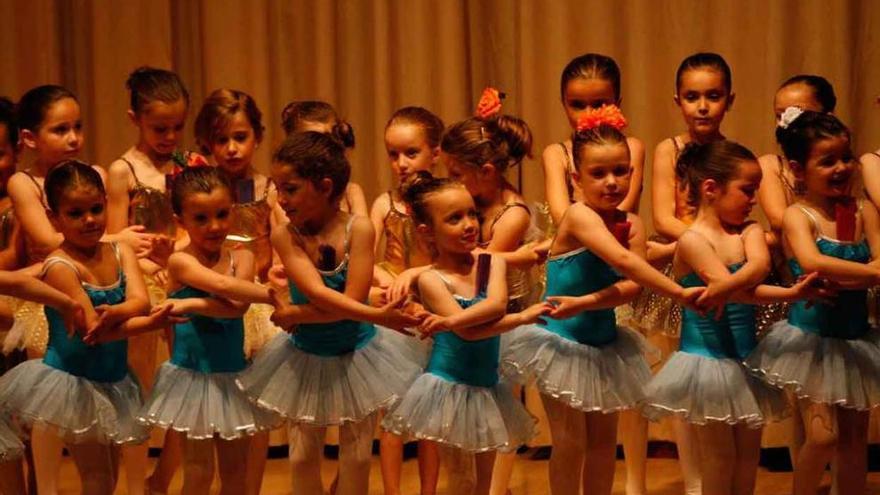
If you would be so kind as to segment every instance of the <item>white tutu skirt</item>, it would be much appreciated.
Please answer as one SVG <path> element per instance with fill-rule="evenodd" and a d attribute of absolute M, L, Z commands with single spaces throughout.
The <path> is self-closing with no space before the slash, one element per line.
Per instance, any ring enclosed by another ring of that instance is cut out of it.
<path fill-rule="evenodd" d="M 431 373 L 425 373 L 418 377 L 398 405 L 388 412 L 383 422 L 383 428 L 397 435 L 422 440 L 429 440 L 453 446 L 466 451 L 479 452 L 498 450 L 507 452 L 515 450 L 534 436 L 536 421 L 513 395 L 508 385 L 501 382 L 492 387 L 482 387 L 452 382 Z"/>
<path fill-rule="evenodd" d="M 573 408 L 586 412 L 614 412 L 636 407 L 645 399 L 644 389 L 652 375 L 645 355 L 653 351 L 641 335 L 625 327 L 619 327 L 616 340 L 600 347 L 583 344 L 567 339 L 536 325 L 525 325 L 502 336 L 502 350 L 501 365 L 503 373 L 524 384 L 533 380 L 541 393 L 560 401 Z"/>
<path fill-rule="evenodd" d="M 184 432 L 189 439 L 209 439 L 216 435 L 225 440 L 230 440 L 274 428 L 281 423 L 281 419 L 270 411 L 261 408 L 249 400 L 242 390 L 237 387 L 236 380 L 241 373 L 207 373 L 195 371 L 166 362 L 160 367 L 152 395 L 139 415 L 139 419 L 143 424 Z"/>
<path fill-rule="evenodd" d="M 96 441 L 102 443 L 129 444 L 141 443 L 149 437 L 148 429 L 136 421 L 136 415 L 143 405 L 140 387 L 130 373 L 120 381 L 109 383 L 91 381 L 51 367 L 36 359 L 21 364 L 0 377 L 0 397 L 4 398 L 3 411 L 13 415 L 20 424 L 28 426 L 38 423 L 54 427 L 64 441 L 73 444 Z"/>
<path fill-rule="evenodd" d="M 746 364 L 769 384 L 789 389 L 799 398 L 861 410 L 867 410 L 880 405 L 880 330 L 872 329 L 861 338 L 850 340 L 824 337 L 803 331 L 784 320 L 776 323 L 746 360 Z"/>
<path fill-rule="evenodd" d="M 731 425 L 744 424 L 752 428 L 760 428 L 769 422 L 782 419 L 788 411 L 788 404 L 782 391 L 767 384 L 751 374 L 747 368 L 734 359 L 720 359 L 683 352 L 675 352 L 651 381 L 646 389 L 647 400 L 643 407 L 644 416 L 655 421 L 666 415 L 675 414 L 692 424 L 704 425 L 710 422 L 723 422 Z"/>
<path fill-rule="evenodd" d="M 287 333 L 277 335 L 258 353 L 251 366 L 238 377 L 237 384 L 251 400 L 293 422 L 322 426 L 339 425 L 348 422 L 359 422 L 378 410 L 389 407 L 401 398 L 426 363 L 425 347 L 415 339 L 377 325 L 375 336 L 361 348 L 341 356 L 323 356 L 307 353 L 295 346 Z"/>
<path fill-rule="evenodd" d="M 24 446 L 15 428 L 10 423 L 8 418 L 0 417 L 0 462 L 4 462 L 14 460 L 22 457 L 24 450 Z"/>

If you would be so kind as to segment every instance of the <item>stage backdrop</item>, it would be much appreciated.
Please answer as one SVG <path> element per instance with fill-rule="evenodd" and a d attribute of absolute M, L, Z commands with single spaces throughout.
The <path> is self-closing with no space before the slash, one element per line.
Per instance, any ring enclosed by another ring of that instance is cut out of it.
<path fill-rule="evenodd" d="M 559 100 L 559 71 L 571 57 L 593 50 L 616 58 L 623 73 L 623 108 L 631 123 L 628 132 L 647 142 L 649 165 L 655 143 L 682 130 L 682 121 L 672 99 L 674 71 L 682 58 L 696 51 L 718 51 L 732 65 L 736 102 L 723 126 L 724 133 L 760 153 L 774 151 L 771 99 L 780 81 L 796 73 L 818 73 L 832 80 L 839 96 L 838 114 L 855 129 L 858 152 L 880 148 L 880 108 L 873 102 L 880 91 L 880 11 L 871 0 L 802 1 L 732 0 L 721 1 L 403 0 L 182 1 L 156 0 L 3 0 L 0 4 L 0 93 L 16 99 L 31 86 L 55 82 L 75 90 L 82 102 L 87 141 L 83 158 L 106 166 L 127 149 L 137 136 L 125 116 L 128 95 L 123 85 L 129 71 L 145 63 L 178 71 L 192 94 L 189 127 L 204 95 L 223 86 L 252 93 L 263 111 L 267 134 L 256 159 L 259 167 L 266 168 L 272 145 L 280 140 L 280 110 L 293 99 L 323 99 L 335 104 L 357 131 L 353 179 L 364 185 L 369 201 L 392 185 L 382 143 L 384 123 L 396 107 L 422 104 L 450 122 L 469 116 L 484 85 L 494 85 L 509 94 L 503 111 L 523 117 L 534 130 L 537 159 L 545 145 L 564 139 L 569 131 Z M 523 163 L 522 188 L 530 201 L 543 198 L 543 180 L 538 159 Z M 649 213 L 649 194 L 643 194 L 642 213 Z M 186 145 L 194 146 L 189 130 Z"/>

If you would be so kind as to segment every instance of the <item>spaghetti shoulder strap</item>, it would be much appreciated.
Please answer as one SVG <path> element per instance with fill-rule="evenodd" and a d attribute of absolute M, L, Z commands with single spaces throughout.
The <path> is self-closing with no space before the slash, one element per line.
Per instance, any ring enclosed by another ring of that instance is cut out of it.
<path fill-rule="evenodd" d="M 444 284 L 449 292 L 452 294 L 455 294 L 451 281 L 439 271 L 433 268 L 430 271 L 437 275 Z"/>
<path fill-rule="evenodd" d="M 64 265 L 68 267 L 76 274 L 77 278 L 81 280 L 81 276 L 79 271 L 77 267 L 71 261 L 61 257 L 56 256 L 54 257 L 49 257 L 43 262 L 43 266 L 39 276 L 40 279 L 44 278 L 50 268 L 55 265 L 58 264 Z"/>
<path fill-rule="evenodd" d="M 130 160 L 129 160 L 123 156 L 122 158 L 120 159 L 126 163 L 135 181 L 135 182 L 138 186 L 142 186 L 142 184 L 138 177 Z"/>
<path fill-rule="evenodd" d="M 561 147 L 565 161 L 566 171 L 570 172 L 574 171 L 574 168 L 569 148 L 564 142 L 556 143 Z"/>
<path fill-rule="evenodd" d="M 40 201 L 44 208 L 48 210 L 49 208 L 45 198 L 45 193 L 43 187 L 39 184 L 34 176 L 28 171 L 24 170 L 23 172 L 33 183 L 37 188 Z"/>
<path fill-rule="evenodd" d="M 813 212 L 809 208 L 802 205 L 795 205 L 807 216 L 815 232 L 816 239 L 820 237 L 821 233 L 819 226 L 818 220 Z"/>
<path fill-rule="evenodd" d="M 880 158 L 880 153 L 879 153 L 876 151 L 873 151 L 869 152 L 869 153 L 874 155 L 879 158 Z"/>
<path fill-rule="evenodd" d="M 348 221 L 346 225 L 345 234 L 344 246 L 344 250 L 347 256 L 349 253 L 351 241 L 351 232 L 353 223 L 356 217 L 355 215 L 350 214 Z"/>
<path fill-rule="evenodd" d="M 390 190 L 386 192 L 386 193 L 388 197 L 389 205 L 389 214 L 393 213 L 401 215 L 405 214 L 404 213 L 397 209 L 395 204 L 393 195 L 391 190 Z"/>
<path fill-rule="evenodd" d="M 681 153 L 682 147 L 681 143 L 679 141 L 677 136 L 673 136 L 671 139 L 674 147 L 676 158 Z"/>
<path fill-rule="evenodd" d="M 525 204 L 521 202 L 516 201 L 505 204 L 499 212 L 494 217 L 490 227 L 490 232 L 494 232 L 494 228 L 497 223 L 502 217 L 506 212 L 513 208 L 521 208 L 526 211 L 527 215 L 531 216 L 531 211 L 529 207 Z"/>

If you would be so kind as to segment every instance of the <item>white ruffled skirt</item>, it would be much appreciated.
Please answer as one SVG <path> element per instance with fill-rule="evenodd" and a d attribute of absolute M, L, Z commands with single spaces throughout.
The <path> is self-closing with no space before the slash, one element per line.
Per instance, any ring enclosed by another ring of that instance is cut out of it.
<path fill-rule="evenodd" d="M 120 381 L 109 383 L 91 381 L 48 366 L 40 360 L 34 359 L 18 365 L 0 378 L 0 395 L 3 399 L 2 411 L 14 416 L 19 423 L 28 426 L 39 423 L 55 427 L 63 441 L 75 443 L 96 441 L 101 443 L 134 444 L 143 442 L 149 435 L 148 429 L 136 421 L 136 415 L 143 405 L 140 387 L 130 373 Z"/>
<path fill-rule="evenodd" d="M 5 415 L 0 415 L 0 462 L 4 462 L 14 460 L 22 457 L 24 450 L 24 446 L 16 430 Z"/>
<path fill-rule="evenodd" d="M 361 348 L 341 356 L 322 356 L 308 353 L 295 346 L 287 333 L 277 335 L 258 353 L 250 367 L 239 375 L 237 383 L 251 400 L 291 421 L 319 426 L 331 426 L 351 422 L 359 422 L 378 410 L 387 408 L 400 399 L 420 372 L 426 360 L 425 347 L 412 338 L 389 329 L 377 326 L 375 336 Z"/>
<path fill-rule="evenodd" d="M 430 373 L 425 373 L 418 377 L 398 405 L 388 412 L 383 422 L 383 428 L 395 434 L 409 438 L 429 440 L 449 445 L 469 452 L 482 452 L 496 450 L 513 451 L 535 436 L 536 421 L 515 398 L 507 384 L 500 382 L 492 387 L 482 387 L 453 382 Z"/>
<path fill-rule="evenodd" d="M 502 336 L 502 350 L 501 365 L 503 373 L 524 384 L 533 380 L 541 393 L 560 401 L 573 408 L 586 412 L 603 412 L 608 413 L 637 407 L 645 399 L 644 388 L 652 376 L 645 354 L 654 353 L 641 335 L 625 327 L 618 327 L 618 335 L 614 341 L 600 347 L 583 344 L 567 339 L 536 325 L 525 325 Z"/>
<path fill-rule="evenodd" d="M 248 399 L 242 390 L 237 387 L 236 380 L 241 373 L 207 373 L 195 371 L 166 362 L 160 367 L 152 395 L 140 413 L 138 418 L 141 423 L 182 432 L 190 439 L 208 439 L 218 436 L 226 441 L 274 428 L 282 422 L 276 414 L 259 407 Z"/>
<path fill-rule="evenodd" d="M 720 359 L 683 352 L 675 352 L 652 380 L 646 389 L 647 400 L 643 408 L 644 415 L 653 421 L 670 414 L 679 415 L 692 424 L 704 425 L 710 422 L 724 422 L 732 425 L 744 424 L 752 428 L 760 428 L 769 422 L 781 419 L 787 414 L 788 405 L 783 392 L 766 384 L 754 376 L 739 362 L 733 359 Z"/>
<path fill-rule="evenodd" d="M 866 410 L 880 406 L 880 331 L 874 328 L 861 338 L 850 340 L 824 337 L 806 332 L 784 321 L 776 323 L 746 360 L 746 364 L 767 382 L 775 386 L 789 389 L 799 398 L 861 410 Z"/>

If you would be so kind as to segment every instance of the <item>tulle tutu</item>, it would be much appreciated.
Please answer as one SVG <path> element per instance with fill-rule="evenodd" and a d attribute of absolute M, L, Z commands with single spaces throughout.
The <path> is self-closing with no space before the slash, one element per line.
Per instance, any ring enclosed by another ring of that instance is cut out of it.
<path fill-rule="evenodd" d="M 674 414 L 680 415 L 689 423 L 704 425 L 712 421 L 732 424 L 745 424 L 752 428 L 759 428 L 771 421 L 782 419 L 787 413 L 788 405 L 783 392 L 766 384 L 751 374 L 747 368 L 734 359 L 718 359 L 685 352 L 675 352 L 646 388 L 646 402 L 643 408 L 644 415 L 654 421 L 665 415 Z"/>
<path fill-rule="evenodd" d="M 135 417 L 143 404 L 139 385 L 130 374 L 118 382 L 106 383 L 91 381 L 51 367 L 38 360 L 29 360 L 0 377 L 0 397 L 4 398 L 3 411 L 14 415 L 19 422 L 29 426 L 37 422 L 55 427 L 60 437 L 71 444 L 92 441 L 121 444 L 140 443 L 149 437 L 148 429 L 137 422 Z"/>
<path fill-rule="evenodd" d="M 431 440 L 472 452 L 482 452 L 494 450 L 512 451 L 532 438 L 535 434 L 536 421 L 514 397 L 508 385 L 501 381 L 493 387 L 481 387 L 452 382 L 430 373 L 425 373 L 418 377 L 398 405 L 387 414 L 383 422 L 383 428 L 395 434 L 410 438 Z"/>
<path fill-rule="evenodd" d="M 637 329 L 646 335 L 660 332 L 670 337 L 678 337 L 681 323 L 681 306 L 671 299 L 647 288 L 643 288 L 639 296 L 631 303 L 632 311 L 629 320 L 622 323 Z M 670 262 L 660 271 L 672 280 L 672 263 Z"/>
<path fill-rule="evenodd" d="M 8 419 L 4 415 L 0 415 L 0 462 L 10 461 L 20 458 L 23 454 L 24 450 L 24 446 L 15 428 L 10 423 Z"/>
<path fill-rule="evenodd" d="M 416 339 L 405 336 L 392 330 L 377 326 L 375 336 L 361 348 L 341 356 L 321 356 L 304 352 L 295 346 L 286 332 L 273 338 L 257 356 L 251 366 L 238 377 L 238 385 L 252 400 L 291 421 L 323 426 L 337 425 L 348 422 L 359 422 L 376 411 L 390 406 L 400 399 L 420 372 L 426 360 L 425 346 L 419 344 Z"/>
<path fill-rule="evenodd" d="M 522 383 L 534 380 L 540 392 L 564 403 L 573 408 L 588 412 L 598 411 L 611 412 L 634 408 L 644 400 L 644 389 L 651 377 L 651 371 L 645 356 L 654 352 L 641 335 L 625 327 L 619 327 L 616 340 L 599 348 L 569 340 L 536 325 L 526 325 L 518 328 L 502 336 L 502 351 L 501 366 L 504 374 L 513 377 Z"/>
<path fill-rule="evenodd" d="M 803 331 L 785 321 L 777 322 L 746 360 L 746 364 L 770 384 L 792 390 L 797 397 L 860 410 L 867 410 L 880 405 L 880 331 L 874 328 L 861 338 L 850 340 L 824 337 Z"/>
<path fill-rule="evenodd" d="M 215 434 L 224 440 L 231 440 L 276 427 L 282 420 L 270 411 L 262 409 L 250 401 L 234 382 L 240 373 L 203 373 L 180 367 L 167 362 L 160 367 L 152 395 L 137 419 L 144 424 L 184 432 L 190 439 L 204 439 L 213 438 Z"/>
<path fill-rule="evenodd" d="M 274 311 L 274 307 L 267 304 L 259 304 L 255 303 L 250 305 L 244 316 L 244 352 L 246 357 L 250 359 L 258 353 L 269 341 L 280 333 L 284 331 L 272 323 L 270 319 Z"/>

